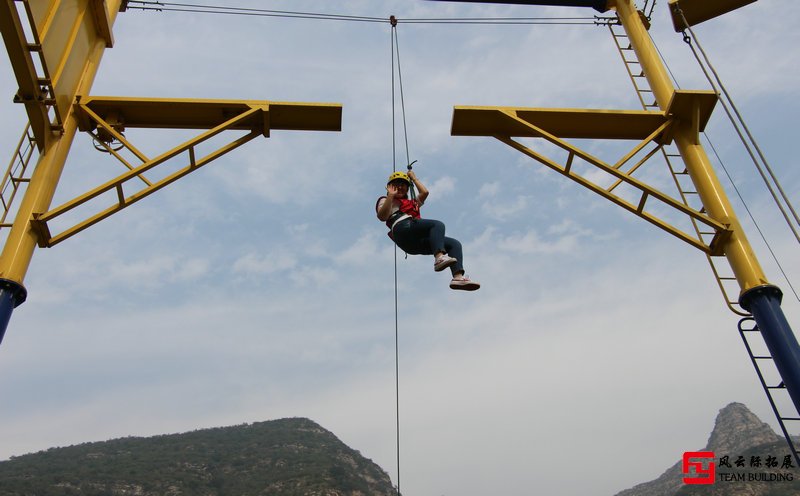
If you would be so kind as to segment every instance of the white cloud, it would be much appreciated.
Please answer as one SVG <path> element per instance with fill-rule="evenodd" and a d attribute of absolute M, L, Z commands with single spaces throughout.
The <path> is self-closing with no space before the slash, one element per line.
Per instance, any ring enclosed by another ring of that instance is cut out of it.
<path fill-rule="evenodd" d="M 485 202 L 483 205 L 483 212 L 492 218 L 503 221 L 508 220 L 518 214 L 525 211 L 529 204 L 528 197 L 519 195 L 510 202 L 508 199 L 496 201 L 494 200 Z"/>
<path fill-rule="evenodd" d="M 234 272 L 251 275 L 256 274 L 271 274 L 290 270 L 296 267 L 298 263 L 297 257 L 290 253 L 275 253 L 263 254 L 250 252 L 241 257 L 234 262 L 233 267 Z"/>
<path fill-rule="evenodd" d="M 435 180 L 428 188 L 430 192 L 438 197 L 444 198 L 448 196 L 455 191 L 456 187 L 456 181 L 453 177 L 449 176 L 445 176 Z"/>
<path fill-rule="evenodd" d="M 494 181 L 496 182 L 486 183 L 482 185 L 479 191 L 479 197 L 483 198 L 484 197 L 496 197 L 500 190 L 500 186 L 499 182 Z"/>

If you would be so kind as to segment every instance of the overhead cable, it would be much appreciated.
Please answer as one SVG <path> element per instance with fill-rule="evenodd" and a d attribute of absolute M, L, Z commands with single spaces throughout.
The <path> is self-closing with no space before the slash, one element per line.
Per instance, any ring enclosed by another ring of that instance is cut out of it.
<path fill-rule="evenodd" d="M 253 8 L 206 5 L 187 3 L 165 2 L 142 0 L 129 0 L 127 9 L 197 13 L 227 15 L 291 18 L 339 21 L 386 23 L 390 22 L 386 17 L 379 17 L 348 15 L 307 12 L 274 10 Z M 395 22 L 413 24 L 559 24 L 580 24 L 591 25 L 597 23 L 597 17 L 466 17 L 462 18 L 454 17 L 446 18 L 419 18 L 397 19 Z"/>

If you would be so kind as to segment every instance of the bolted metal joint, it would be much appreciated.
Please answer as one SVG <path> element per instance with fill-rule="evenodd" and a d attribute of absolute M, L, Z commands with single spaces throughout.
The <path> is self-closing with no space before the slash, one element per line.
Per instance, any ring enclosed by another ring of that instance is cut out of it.
<path fill-rule="evenodd" d="M 14 308 L 24 303 L 27 297 L 27 291 L 23 285 L 14 281 L 6 279 L 0 279 L 0 294 L 11 296 Z"/>

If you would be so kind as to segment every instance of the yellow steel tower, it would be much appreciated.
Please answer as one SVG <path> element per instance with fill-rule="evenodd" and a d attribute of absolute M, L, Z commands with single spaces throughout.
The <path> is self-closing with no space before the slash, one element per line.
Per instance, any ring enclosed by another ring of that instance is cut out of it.
<path fill-rule="evenodd" d="M 337 131 L 341 130 L 341 105 L 327 104 L 231 100 L 191 100 L 94 97 L 89 94 L 104 51 L 114 45 L 112 27 L 119 12 L 124 9 L 125 0 L 0 0 L 0 28 L 19 87 L 15 100 L 25 106 L 40 157 L 35 167 L 0 256 L 0 342 L 4 334 L 13 309 L 26 299 L 26 291 L 23 282 L 35 248 L 51 246 L 124 208 L 258 136 L 268 137 L 271 129 Z M 130 164 L 112 149 L 108 149 L 129 169 L 117 177 L 54 209 L 51 203 L 74 137 L 78 130 L 91 133 L 105 147 L 110 141 L 126 148 L 140 163 Z M 155 157 L 148 157 L 123 136 L 124 127 L 183 128 L 205 130 L 201 134 Z M 117 201 L 61 233 L 51 234 L 48 221 L 109 191 L 116 192 Z M 248 132 L 204 156 L 196 156 L 196 146 L 228 130 Z M 157 182 L 148 181 L 144 173 L 175 157 L 183 157 L 187 166 Z"/>
<path fill-rule="evenodd" d="M 755 255 L 699 139 L 717 100 L 717 95 L 710 91 L 675 90 L 647 32 L 643 13 L 637 10 L 632 0 L 445 0 L 460 1 L 591 7 L 599 11 L 614 10 L 627 35 L 642 67 L 643 72 L 655 96 L 658 110 L 649 111 L 455 106 L 451 131 L 453 135 L 472 136 L 490 136 L 512 147 L 707 253 L 727 258 L 740 288 L 739 303 L 755 318 L 796 409 L 800 413 L 800 347 L 780 307 L 782 292 L 768 281 Z M 622 167 L 649 144 L 661 145 L 671 142 L 675 143 L 702 203 L 703 209 L 694 210 L 625 172 Z M 676 27 L 709 19 L 755 0 L 670 0 Z M 638 144 L 615 164 L 609 164 L 567 142 L 566 138 L 612 139 L 640 140 Z M 709 243 L 689 235 L 645 209 L 653 201 L 669 207 L 712 229 L 714 236 Z M 533 148 L 518 141 L 514 137 L 541 138 L 569 153 L 565 164 L 557 163 Z M 574 160 L 580 160 L 613 177 L 615 181 L 611 187 L 604 187 L 572 170 Z M 638 201 L 631 202 L 615 194 L 614 188 L 623 183 L 639 195 Z M 686 14 L 680 7 L 686 3 Z"/>

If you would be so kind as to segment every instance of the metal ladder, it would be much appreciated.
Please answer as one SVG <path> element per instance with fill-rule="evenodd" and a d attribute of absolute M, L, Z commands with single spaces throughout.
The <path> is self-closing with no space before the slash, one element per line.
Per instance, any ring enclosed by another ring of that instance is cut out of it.
<path fill-rule="evenodd" d="M 789 396 L 788 391 L 780 377 L 773 359 L 765 345 L 759 344 L 758 351 L 754 351 L 752 339 L 756 335 L 761 336 L 760 330 L 752 317 L 745 317 L 739 321 L 738 329 L 766 395 L 797 464 L 800 468 L 800 453 L 797 449 L 786 426 L 786 422 L 795 422 L 795 425 L 800 425 L 800 420 Z M 765 378 L 764 369 L 766 364 L 771 364 L 770 378 Z M 787 410 L 792 411 L 792 417 L 782 413 Z"/>
<path fill-rule="evenodd" d="M 753 346 L 752 337 L 756 335 L 761 336 L 761 332 L 752 316 L 739 305 L 738 298 L 732 298 L 731 294 L 738 295 L 738 285 L 730 267 L 727 263 L 718 263 L 721 257 L 705 254 L 726 304 L 732 312 L 743 317 L 739 322 L 739 331 L 753 365 L 796 463 L 800 468 L 800 455 L 786 427 L 786 422 L 800 422 L 800 419 L 776 368 L 763 340 L 756 353 Z M 619 21 L 609 20 L 607 24 L 641 104 L 644 110 L 660 110 L 630 42 Z M 701 201 L 681 158 L 674 145 L 662 147 L 662 153 L 683 203 L 690 207 L 700 211 L 704 211 Z M 694 228 L 699 238 L 708 242 L 714 235 L 714 231 L 704 232 L 695 220 L 691 219 Z M 774 385 L 769 385 L 764 373 L 768 363 L 773 364 L 770 379 Z M 794 416 L 787 416 L 782 411 L 790 410 Z M 776 394 L 782 394 L 785 398 L 776 398 Z M 677 168 L 673 163 L 679 164 Z"/>
<path fill-rule="evenodd" d="M 8 220 L 13 210 L 14 201 L 17 197 L 22 187 L 27 185 L 30 181 L 29 166 L 34 153 L 37 149 L 34 135 L 29 123 L 25 128 L 0 184 L 0 202 L 2 205 L 2 214 L 0 214 L 0 229 L 8 227 L 12 225 Z"/>

